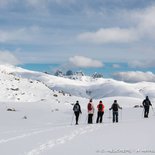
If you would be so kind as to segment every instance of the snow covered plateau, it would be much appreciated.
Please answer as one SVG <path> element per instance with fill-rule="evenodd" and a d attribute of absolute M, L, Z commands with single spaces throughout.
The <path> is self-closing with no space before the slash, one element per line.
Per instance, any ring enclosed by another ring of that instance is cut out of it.
<path fill-rule="evenodd" d="M 58 77 L 40 72 L 26 70 L 18 67 L 7 65 L 0 65 L 0 137 L 0 155 L 72 155 L 110 155 L 114 154 L 121 155 L 125 154 L 144 155 L 151 155 L 155 154 L 155 115 L 154 111 L 155 101 L 155 83 L 148 82 L 128 83 L 111 79 L 99 78 L 95 79 L 85 76 L 78 78 L 74 80 L 62 77 Z M 119 123 L 112 123 L 112 113 L 108 110 L 115 98 L 123 109 L 119 111 Z M 91 125 L 87 125 L 87 104 L 90 98 L 93 98 L 93 103 L 96 110 L 93 119 L 94 123 Z M 149 118 L 143 118 L 142 100 L 148 95 L 153 105 L 150 109 Z M 96 125 L 97 105 L 100 100 L 102 100 L 105 106 L 105 112 L 103 118 L 103 123 Z M 75 118 L 73 114 L 73 105 L 78 100 L 81 106 L 82 112 L 80 116 L 79 125 L 75 125 Z"/>

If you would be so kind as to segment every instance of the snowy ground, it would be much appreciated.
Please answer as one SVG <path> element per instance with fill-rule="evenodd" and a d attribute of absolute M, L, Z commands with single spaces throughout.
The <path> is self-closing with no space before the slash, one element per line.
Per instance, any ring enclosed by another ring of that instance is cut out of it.
<path fill-rule="evenodd" d="M 155 117 L 152 109 L 150 109 L 150 116 L 147 120 L 142 117 L 143 112 L 143 108 L 132 108 L 136 105 L 141 105 L 145 95 L 149 96 L 155 108 L 155 83 L 149 83 L 145 82 L 130 84 L 124 82 L 120 82 L 110 79 L 100 79 L 91 81 L 88 77 L 85 77 L 79 81 L 56 77 L 42 73 L 29 71 L 11 66 L 0 66 L 0 85 L 1 89 L 0 94 L 0 155 L 63 155 L 83 155 L 87 154 L 91 155 L 126 154 L 150 155 L 155 154 L 155 124 Z M 101 99 L 105 105 L 105 110 L 104 119 L 102 124 L 96 124 L 96 111 L 94 117 L 94 124 L 91 125 L 87 125 L 87 114 L 86 110 L 88 98 L 93 97 L 95 109 L 100 99 Z M 119 122 L 117 125 L 112 123 L 111 113 L 109 113 L 109 108 L 116 98 L 123 109 L 119 114 Z M 75 126 L 73 111 L 72 112 L 73 105 L 78 99 L 82 108 L 82 114 L 80 117 L 79 125 Z M 65 89 L 68 93 L 64 93 Z M 9 109 L 14 111 L 6 111 Z M 53 90 L 54 88 L 60 91 Z M 95 101 L 94 98 L 99 98 Z"/>
<path fill-rule="evenodd" d="M 87 125 L 86 121 L 87 115 L 85 110 L 86 104 L 86 100 L 81 100 L 81 104 L 83 113 L 81 114 L 79 125 L 77 126 L 74 125 L 74 121 L 72 122 L 73 115 L 72 110 L 72 104 L 54 103 L 43 101 L 30 103 L 26 102 L 25 103 L 13 102 L 8 103 L 0 102 L 0 113 L 1 115 L 0 120 L 1 124 L 0 131 L 0 154 L 5 155 L 52 155 L 50 154 L 59 155 L 63 154 L 70 155 L 82 155 L 87 154 L 91 155 L 112 154 L 135 154 L 144 155 L 155 154 L 155 134 L 154 136 L 155 127 L 154 123 L 155 121 L 155 117 L 152 110 L 150 108 L 150 117 L 147 119 L 142 118 L 143 108 L 133 108 L 134 105 L 141 104 L 141 100 L 136 99 L 132 98 L 123 98 L 119 97 L 118 100 L 120 104 L 123 108 L 122 113 L 120 110 L 120 119 L 118 124 L 113 124 L 111 121 L 111 113 L 109 113 L 108 109 L 112 102 L 114 98 L 106 98 L 105 100 L 106 110 L 104 116 L 104 122 L 101 124 L 95 124 L 96 112 L 94 118 L 94 125 Z M 9 107 L 16 108 L 16 111 L 9 111 L 5 110 Z M 95 107 L 98 101 L 94 101 Z M 28 119 L 23 119 L 25 115 Z"/>

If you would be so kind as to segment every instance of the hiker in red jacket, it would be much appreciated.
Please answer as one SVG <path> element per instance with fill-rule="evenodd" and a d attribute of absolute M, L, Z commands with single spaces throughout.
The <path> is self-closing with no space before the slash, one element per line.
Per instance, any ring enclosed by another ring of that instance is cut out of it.
<path fill-rule="evenodd" d="M 97 108 L 98 110 L 96 123 L 102 123 L 102 120 L 104 112 L 104 106 L 101 100 L 97 106 Z"/>
<path fill-rule="evenodd" d="M 92 124 L 93 122 L 93 117 L 94 111 L 94 107 L 92 103 L 92 99 L 91 98 L 87 106 L 88 114 L 88 124 Z"/>

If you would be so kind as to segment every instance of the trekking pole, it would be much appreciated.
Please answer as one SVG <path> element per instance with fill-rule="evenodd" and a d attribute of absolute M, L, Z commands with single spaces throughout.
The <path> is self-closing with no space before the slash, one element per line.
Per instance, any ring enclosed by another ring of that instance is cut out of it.
<path fill-rule="evenodd" d="M 88 116 L 87 114 L 84 124 L 87 124 Z"/>
<path fill-rule="evenodd" d="M 142 114 L 142 119 L 144 115 L 144 109 L 143 107 Z"/>
<path fill-rule="evenodd" d="M 111 114 L 111 110 L 109 110 L 109 114 L 108 118 L 111 119 L 112 118 Z"/>
<path fill-rule="evenodd" d="M 111 111 L 109 109 L 109 122 L 110 124 L 111 115 Z"/>
<path fill-rule="evenodd" d="M 121 121 L 122 119 L 122 108 L 121 110 Z"/>
<path fill-rule="evenodd" d="M 92 120 L 92 125 L 94 122 L 94 115 L 93 113 Z"/>
<path fill-rule="evenodd" d="M 79 113 L 79 122 L 81 122 L 81 119 L 82 115 L 81 117 L 82 113 Z"/>
<path fill-rule="evenodd" d="M 155 117 L 155 112 L 153 106 L 150 107 L 152 107 L 153 114 Z"/>
<path fill-rule="evenodd" d="M 71 125 L 73 125 L 74 113 L 73 113 L 71 121 Z"/>

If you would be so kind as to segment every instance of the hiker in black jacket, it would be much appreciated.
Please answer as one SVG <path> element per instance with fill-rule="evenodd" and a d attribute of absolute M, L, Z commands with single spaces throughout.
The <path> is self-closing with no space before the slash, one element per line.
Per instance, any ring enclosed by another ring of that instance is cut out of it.
<path fill-rule="evenodd" d="M 79 101 L 76 101 L 76 103 L 73 108 L 74 113 L 75 115 L 76 125 L 78 125 L 79 115 L 80 114 L 82 113 L 81 108 L 79 104 Z"/>
<path fill-rule="evenodd" d="M 122 106 L 121 108 L 117 102 L 117 100 L 114 100 L 114 102 L 109 110 L 113 110 L 113 123 L 116 122 L 118 122 L 118 109 L 122 109 Z"/>
<path fill-rule="evenodd" d="M 146 100 L 145 98 L 142 103 L 144 108 L 144 118 L 148 118 L 149 110 L 150 106 L 152 106 L 152 105 L 148 97 L 149 96 L 146 96 Z"/>

